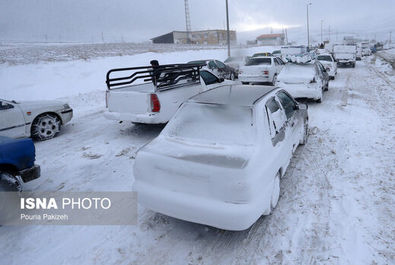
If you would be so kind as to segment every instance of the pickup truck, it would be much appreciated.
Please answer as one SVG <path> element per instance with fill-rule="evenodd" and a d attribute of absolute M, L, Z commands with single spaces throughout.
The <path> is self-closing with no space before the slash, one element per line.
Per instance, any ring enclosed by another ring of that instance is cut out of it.
<path fill-rule="evenodd" d="M 225 81 L 207 70 L 201 70 L 203 64 L 174 64 L 172 65 L 163 65 L 156 67 L 149 66 L 129 68 L 112 69 L 107 74 L 106 108 L 105 117 L 112 120 L 123 121 L 129 121 L 134 123 L 155 124 L 162 124 L 167 123 L 177 110 L 179 106 L 191 97 L 205 91 L 233 81 Z"/>
<path fill-rule="evenodd" d="M 14 139 L 2 136 L 0 136 L 0 191 L 12 191 L 21 190 L 21 182 L 25 183 L 31 181 L 40 177 L 40 166 L 35 165 L 35 148 L 32 140 L 28 138 L 22 139 Z"/>
<path fill-rule="evenodd" d="M 333 48 L 333 54 L 336 60 L 338 65 L 349 65 L 354 68 L 356 63 L 357 50 L 357 46 L 355 45 L 343 45 L 339 44 L 341 45 L 334 45 Z"/>

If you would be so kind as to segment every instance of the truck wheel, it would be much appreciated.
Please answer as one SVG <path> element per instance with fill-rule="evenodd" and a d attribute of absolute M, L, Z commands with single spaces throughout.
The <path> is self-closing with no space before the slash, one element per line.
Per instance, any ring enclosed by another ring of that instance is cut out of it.
<path fill-rule="evenodd" d="M 14 175 L 9 172 L 4 172 L 0 171 L 0 191 L 21 191 L 21 184 L 18 179 Z"/>
<path fill-rule="evenodd" d="M 271 209 L 270 213 L 272 213 L 276 206 L 277 206 L 280 194 L 280 172 L 277 172 L 277 173 L 274 179 L 273 191 L 272 191 L 270 207 Z"/>
<path fill-rule="evenodd" d="M 33 122 L 31 132 L 32 138 L 39 140 L 47 140 L 53 138 L 60 130 L 61 126 L 61 122 L 59 118 L 54 114 L 45 114 L 38 116 Z"/>

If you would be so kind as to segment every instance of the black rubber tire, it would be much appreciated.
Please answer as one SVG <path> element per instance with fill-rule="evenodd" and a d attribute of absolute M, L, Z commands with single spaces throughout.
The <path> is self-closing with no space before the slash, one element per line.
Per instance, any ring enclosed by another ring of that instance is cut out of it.
<path fill-rule="evenodd" d="M 275 209 L 278 204 L 278 203 L 280 196 L 280 191 L 281 193 L 280 186 L 280 180 L 281 178 L 280 171 L 276 174 L 274 182 L 275 187 L 273 188 L 273 192 L 271 196 L 270 209 L 270 214 L 272 214 L 274 209 Z"/>
<path fill-rule="evenodd" d="M 302 141 L 300 143 L 301 145 L 305 145 L 307 143 L 308 137 L 308 122 L 307 118 L 304 122 L 304 135 Z"/>
<path fill-rule="evenodd" d="M 0 192 L 7 191 L 21 191 L 21 184 L 18 180 L 15 175 L 9 172 L 4 171 L 0 171 Z"/>

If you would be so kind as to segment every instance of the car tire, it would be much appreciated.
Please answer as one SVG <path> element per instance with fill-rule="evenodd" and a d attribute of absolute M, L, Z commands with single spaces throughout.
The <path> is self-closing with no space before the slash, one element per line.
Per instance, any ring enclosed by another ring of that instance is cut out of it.
<path fill-rule="evenodd" d="M 41 140 L 41 141 L 50 139 L 56 136 L 59 132 L 61 128 L 61 121 L 58 116 L 54 114 L 47 113 L 39 116 L 33 121 L 31 131 L 31 137 L 37 140 Z"/>
<path fill-rule="evenodd" d="M 21 191 L 21 184 L 14 174 L 11 173 L 6 171 L 0 171 L 0 192 L 7 191 Z"/>
<path fill-rule="evenodd" d="M 277 205 L 279 200 L 280 192 L 280 170 L 276 175 L 274 179 L 272 195 L 271 196 L 270 208 L 270 212 L 271 214 Z"/>
<path fill-rule="evenodd" d="M 308 121 L 307 118 L 304 122 L 303 131 L 303 137 L 301 141 L 300 142 L 301 145 L 305 145 L 307 143 L 308 137 Z"/>

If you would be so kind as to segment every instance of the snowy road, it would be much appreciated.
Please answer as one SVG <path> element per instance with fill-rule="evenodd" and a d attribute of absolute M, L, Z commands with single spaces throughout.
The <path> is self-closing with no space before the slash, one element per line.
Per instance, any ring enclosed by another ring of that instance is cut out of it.
<path fill-rule="evenodd" d="M 395 264 L 395 240 L 395 185 L 394 180 L 395 134 L 394 130 L 395 112 L 394 84 L 391 77 L 381 71 L 367 59 L 358 63 L 355 69 L 350 68 L 340 69 L 336 80 L 331 82 L 322 104 L 309 103 L 310 125 L 310 137 L 307 145 L 298 148 L 289 168 L 281 183 L 281 198 L 273 215 L 262 217 L 248 230 L 241 232 L 230 232 L 182 221 L 139 207 L 139 222 L 138 226 L 66 227 L 45 226 L 29 227 L 0 227 L 0 244 L 1 264 L 211 264 Z M 25 188 L 34 190 L 91 191 L 111 191 L 130 190 L 133 180 L 132 171 L 134 152 L 142 145 L 156 136 L 162 127 L 121 125 L 105 119 L 102 114 L 104 97 L 101 91 L 93 91 L 88 93 L 69 98 L 76 110 L 83 109 L 58 137 L 49 141 L 36 143 L 38 164 L 42 166 L 42 177 Z"/>

